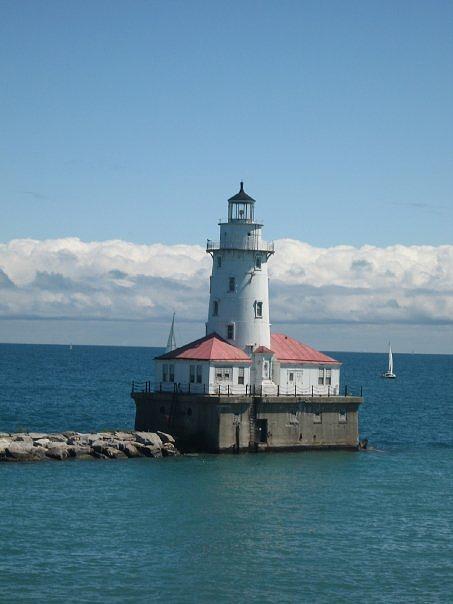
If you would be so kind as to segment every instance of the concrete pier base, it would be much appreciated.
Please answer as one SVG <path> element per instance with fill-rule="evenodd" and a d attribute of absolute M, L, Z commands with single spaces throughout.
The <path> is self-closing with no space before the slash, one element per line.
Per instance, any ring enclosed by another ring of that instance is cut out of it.
<path fill-rule="evenodd" d="M 169 432 L 175 436 L 178 448 L 183 451 L 224 452 L 325 449 L 358 449 L 359 440 L 358 423 L 358 408 L 363 401 L 362 397 L 348 396 L 315 397 L 297 396 L 246 396 L 206 395 L 158 392 L 132 392 L 136 407 L 135 430 Z"/>

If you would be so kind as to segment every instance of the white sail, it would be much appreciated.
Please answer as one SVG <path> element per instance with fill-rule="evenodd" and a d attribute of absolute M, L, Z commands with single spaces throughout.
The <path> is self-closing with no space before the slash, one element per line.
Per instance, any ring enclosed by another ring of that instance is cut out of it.
<path fill-rule="evenodd" d="M 393 357 L 390 343 L 389 345 L 389 349 L 388 368 L 388 372 L 391 374 L 393 374 Z"/>
<path fill-rule="evenodd" d="M 176 343 L 174 331 L 175 315 L 175 313 L 173 313 L 172 323 L 171 326 L 168 338 L 165 352 L 170 352 L 176 349 Z"/>

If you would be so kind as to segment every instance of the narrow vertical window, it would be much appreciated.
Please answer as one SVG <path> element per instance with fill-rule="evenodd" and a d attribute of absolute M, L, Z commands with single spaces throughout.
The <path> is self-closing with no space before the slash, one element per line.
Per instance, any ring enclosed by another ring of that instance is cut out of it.
<path fill-rule="evenodd" d="M 263 314 L 263 302 L 259 301 L 256 301 L 255 304 L 255 312 L 256 318 L 262 318 Z"/>
<path fill-rule="evenodd" d="M 260 270 L 262 265 L 261 257 L 260 256 L 256 256 L 255 261 L 255 268 L 258 270 Z"/>
<path fill-rule="evenodd" d="M 173 382 L 175 381 L 174 366 L 175 365 L 171 364 L 169 366 L 169 382 Z"/>
<path fill-rule="evenodd" d="M 346 409 L 340 409 L 339 412 L 339 421 L 340 423 L 344 423 L 347 422 L 347 414 Z"/>
<path fill-rule="evenodd" d="M 195 383 L 195 367 L 194 365 L 190 365 L 190 383 Z"/>
<path fill-rule="evenodd" d="M 227 329 L 227 339 L 234 339 L 234 324 L 228 324 Z"/>
<path fill-rule="evenodd" d="M 162 369 L 162 380 L 163 382 L 167 382 L 168 380 L 168 364 L 163 364 Z"/>
<path fill-rule="evenodd" d="M 222 264 L 222 258 L 219 254 L 217 257 L 217 268 L 221 268 Z"/>
<path fill-rule="evenodd" d="M 197 383 L 201 384 L 202 382 L 202 365 L 197 365 L 196 368 L 196 379 Z"/>
<path fill-rule="evenodd" d="M 213 316 L 218 316 L 219 312 L 219 303 L 216 299 L 213 303 Z"/>
<path fill-rule="evenodd" d="M 289 381 L 292 382 L 294 381 L 294 374 L 293 372 L 289 372 Z"/>
<path fill-rule="evenodd" d="M 238 372 L 238 384 L 244 384 L 245 372 L 245 371 L 244 367 L 239 367 Z"/>
<path fill-rule="evenodd" d="M 324 370 L 323 368 L 319 368 L 319 374 L 318 381 L 318 385 L 324 385 Z"/>
<path fill-rule="evenodd" d="M 236 284 L 235 277 L 230 277 L 229 280 L 229 290 L 230 292 L 234 292 L 236 289 Z"/>
<path fill-rule="evenodd" d="M 326 369 L 326 373 L 325 382 L 326 385 L 330 386 L 332 382 L 331 375 L 332 371 L 329 367 L 329 369 Z"/>

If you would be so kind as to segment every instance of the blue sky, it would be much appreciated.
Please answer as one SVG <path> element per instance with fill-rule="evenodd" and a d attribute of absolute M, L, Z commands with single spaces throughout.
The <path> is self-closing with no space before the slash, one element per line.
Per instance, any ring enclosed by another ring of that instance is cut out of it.
<path fill-rule="evenodd" d="M 333 1 L 230 2 L 4 1 L 0 4 L 1 140 L 0 241 L 20 237 L 49 238 L 76 235 L 85 240 L 119 238 L 137 242 L 198 243 L 215 233 L 215 220 L 225 212 L 224 199 L 234 193 L 241 177 L 259 202 L 258 213 L 273 224 L 268 236 L 301 238 L 315 245 L 349 244 L 448 243 L 451 239 L 453 175 L 452 147 L 453 133 L 453 3 L 438 1 Z"/>
<path fill-rule="evenodd" d="M 217 236 L 217 219 L 226 214 L 226 199 L 237 191 L 241 178 L 257 202 L 256 215 L 264 220 L 267 239 L 291 238 L 308 244 L 310 249 L 279 246 L 295 255 L 274 260 L 279 293 L 294 272 L 285 273 L 289 261 L 301 274 L 308 257 L 312 276 L 294 285 L 302 297 L 323 278 L 324 321 L 339 328 L 321 328 L 304 312 L 291 318 L 297 336 L 309 332 L 311 343 L 325 348 L 380 349 L 393 330 L 405 350 L 453 351 L 452 242 L 453 204 L 453 3 L 449 1 L 303 1 L 73 1 L 1 0 L 0 13 L 0 289 L 0 341 L 78 341 L 109 343 L 144 343 L 144 330 L 137 326 L 133 340 L 125 338 L 122 285 L 112 274 L 122 266 L 134 284 L 137 303 L 131 305 L 131 320 L 163 325 L 172 304 L 164 298 L 174 254 L 193 271 L 200 262 L 199 289 L 207 282 L 207 267 L 195 247 Z M 349 289 L 349 303 L 363 318 L 348 332 L 346 318 L 336 315 L 335 298 L 326 282 L 342 273 L 336 287 Z M 202 329 L 208 292 L 190 299 L 193 322 L 181 327 L 183 339 Z M 373 276 L 345 272 L 343 244 L 355 247 L 349 255 L 351 266 L 368 266 Z M 153 258 L 159 242 L 166 246 L 160 272 L 142 259 Z M 62 244 L 10 244 L 12 239 L 65 240 Z M 369 292 L 387 278 L 387 268 L 392 279 L 370 303 Z M 330 265 L 321 268 L 319 248 L 329 248 Z M 106 241 L 114 239 L 135 244 L 114 250 Z M 75 329 L 79 318 L 105 323 Z M 159 288 L 160 302 L 151 309 L 145 305 Z M 374 246 L 369 261 L 362 245 Z M 367 281 L 367 296 L 357 291 Z M 102 242 L 85 248 L 79 242 Z M 182 253 L 175 244 L 191 245 Z M 89 257 L 93 272 L 84 270 Z M 435 248 L 425 254 L 421 245 Z M 94 279 L 105 289 L 94 289 Z M 419 321 L 420 329 L 406 327 Z"/>

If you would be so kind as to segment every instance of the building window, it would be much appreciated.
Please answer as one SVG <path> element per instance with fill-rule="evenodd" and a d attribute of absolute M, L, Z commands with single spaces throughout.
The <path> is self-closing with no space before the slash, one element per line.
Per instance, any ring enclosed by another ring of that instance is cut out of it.
<path fill-rule="evenodd" d="M 216 299 L 213 303 L 213 316 L 218 316 L 219 312 L 219 303 Z"/>
<path fill-rule="evenodd" d="M 326 371 L 325 384 L 329 386 L 331 385 L 332 381 L 331 375 L 332 371 L 331 369 L 326 369 Z"/>
<path fill-rule="evenodd" d="M 320 410 L 314 410 L 313 415 L 313 423 L 322 423 L 322 415 Z"/>
<path fill-rule="evenodd" d="M 288 378 L 290 382 L 293 382 L 294 380 L 294 372 L 289 372 L 289 378 Z"/>
<path fill-rule="evenodd" d="M 231 382 L 232 380 L 232 368 L 226 367 L 217 367 L 215 370 L 216 381 L 219 382 L 224 381 Z"/>
<path fill-rule="evenodd" d="M 222 258 L 219 254 L 217 257 L 217 268 L 221 268 L 222 264 Z"/>
<path fill-rule="evenodd" d="M 202 382 L 202 365 L 197 365 L 196 370 L 196 379 L 197 383 L 201 384 Z"/>
<path fill-rule="evenodd" d="M 347 413 L 346 409 L 340 409 L 339 412 L 339 422 L 342 423 L 346 423 L 347 421 Z"/>
<path fill-rule="evenodd" d="M 163 364 L 162 369 L 162 380 L 163 382 L 167 382 L 168 380 L 168 364 Z"/>
<path fill-rule="evenodd" d="M 169 382 L 173 382 L 172 383 L 175 381 L 174 366 L 175 365 L 171 364 L 169 366 Z"/>
<path fill-rule="evenodd" d="M 259 301 L 256 301 L 255 304 L 255 314 L 256 318 L 262 318 L 263 314 L 263 302 Z"/>
<path fill-rule="evenodd" d="M 244 367 L 239 367 L 238 372 L 238 384 L 244 385 L 245 375 L 245 371 Z"/>
<path fill-rule="evenodd" d="M 227 339 L 234 339 L 234 324 L 228 324 L 227 329 Z"/>
<path fill-rule="evenodd" d="M 266 359 L 263 363 L 263 377 L 266 379 L 270 378 L 269 377 L 269 361 L 266 361 Z"/>
<path fill-rule="evenodd" d="M 255 258 L 255 268 L 260 271 L 262 263 L 260 255 Z"/>
<path fill-rule="evenodd" d="M 190 365 L 190 380 L 189 378 L 190 383 L 195 383 L 195 367 L 194 365 Z"/>
<path fill-rule="evenodd" d="M 236 286 L 235 277 L 230 277 L 229 280 L 229 291 L 231 292 L 235 292 L 236 288 Z"/>
<path fill-rule="evenodd" d="M 318 381 L 318 385 L 324 385 L 324 370 L 323 368 L 319 368 L 319 374 Z"/>

